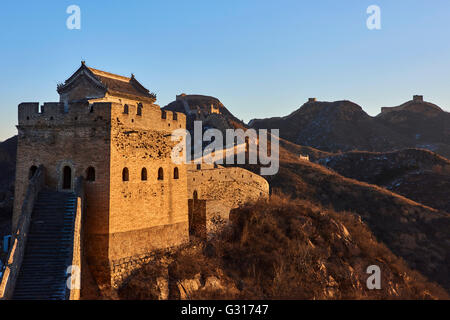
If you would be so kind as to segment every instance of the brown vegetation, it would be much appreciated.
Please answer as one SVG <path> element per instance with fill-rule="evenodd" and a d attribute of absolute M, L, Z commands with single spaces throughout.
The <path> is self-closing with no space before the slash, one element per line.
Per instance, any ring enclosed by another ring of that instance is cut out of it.
<path fill-rule="evenodd" d="M 234 211 L 230 225 L 207 243 L 192 243 L 163 258 L 157 259 L 133 275 L 119 291 L 120 298 L 131 299 L 153 299 L 161 297 L 161 288 L 157 282 L 158 278 L 167 279 L 169 298 L 202 299 L 351 299 L 448 299 L 446 292 L 437 286 L 428 282 L 419 273 L 412 271 L 384 245 L 379 243 L 359 217 L 349 213 L 337 213 L 330 209 L 325 209 L 308 201 L 296 200 L 280 195 L 272 195 L 270 200 L 249 204 Z M 381 290 L 370 290 L 366 288 L 367 267 L 374 264 L 381 268 Z"/>
<path fill-rule="evenodd" d="M 422 149 L 406 149 L 397 151 L 385 153 L 369 152 L 358 151 L 332 155 L 328 155 L 318 160 L 318 162 L 346 177 L 369 183 L 375 184 L 415 201 L 431 207 L 435 209 L 442 210 L 450 213 L 450 198 L 448 193 L 450 189 L 450 161 L 430 151 Z"/>
<path fill-rule="evenodd" d="M 280 170 L 275 176 L 266 176 L 272 190 L 278 190 L 294 198 L 307 200 L 315 204 L 333 208 L 336 212 L 349 211 L 361 217 L 379 241 L 383 243 L 395 254 L 405 260 L 410 268 L 419 271 L 429 279 L 438 283 L 448 290 L 450 286 L 449 268 L 450 264 L 450 244 L 448 232 L 450 228 L 450 214 L 442 212 L 413 201 L 383 188 L 344 177 L 317 164 L 305 161 L 300 161 L 296 156 L 291 154 L 282 144 L 280 148 Z M 259 172 L 259 167 L 247 165 L 248 169 Z"/>

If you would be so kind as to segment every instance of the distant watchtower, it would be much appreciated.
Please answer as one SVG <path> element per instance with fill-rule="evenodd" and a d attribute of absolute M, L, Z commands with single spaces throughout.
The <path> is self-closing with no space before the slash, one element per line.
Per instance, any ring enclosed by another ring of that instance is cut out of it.
<path fill-rule="evenodd" d="M 413 101 L 417 102 L 421 102 L 425 101 L 423 99 L 423 95 L 414 95 L 413 97 Z"/>
<path fill-rule="evenodd" d="M 44 103 L 41 107 L 38 103 L 21 103 L 18 108 L 18 141 L 13 230 L 17 224 L 29 179 L 38 166 L 44 166 L 46 188 L 57 191 L 72 191 L 76 177 L 84 176 L 87 205 L 84 226 L 86 245 L 85 252 L 92 271 L 104 279 L 114 279 L 124 264 L 129 264 L 140 259 L 154 249 L 177 245 L 188 240 L 187 178 L 185 165 L 174 165 L 171 160 L 171 151 L 174 144 L 169 137 L 174 129 L 185 128 L 186 118 L 185 114 L 161 110 L 155 103 L 156 96 L 139 83 L 134 76 L 125 77 L 91 68 L 83 62 L 78 70 L 56 89 L 61 97 L 59 102 Z"/>

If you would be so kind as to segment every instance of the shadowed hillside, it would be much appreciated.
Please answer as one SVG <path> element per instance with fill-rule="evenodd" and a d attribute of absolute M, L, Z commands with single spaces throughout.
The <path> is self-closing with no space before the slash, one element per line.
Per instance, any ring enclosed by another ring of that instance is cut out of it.
<path fill-rule="evenodd" d="M 309 101 L 288 116 L 263 119 L 254 119 L 248 124 L 254 128 L 267 128 L 280 129 L 280 137 L 300 145 L 309 146 L 331 152 L 358 150 L 365 151 L 389 151 L 406 148 L 423 148 L 436 152 L 445 157 L 450 158 L 450 113 L 444 111 L 437 106 L 415 97 L 414 99 L 398 107 L 388 108 L 383 108 L 383 112 L 376 117 L 372 117 L 365 113 L 361 107 L 350 101 L 325 102 Z"/>
<path fill-rule="evenodd" d="M 357 180 L 379 185 L 408 198 L 437 209 L 445 211 L 450 213 L 450 161 L 428 150 L 414 149 L 407 149 L 398 151 L 385 153 L 361 152 L 351 152 L 328 156 L 318 160 L 318 163 L 324 165 L 342 175 Z"/>
<path fill-rule="evenodd" d="M 0 237 L 2 238 L 4 234 L 9 234 L 13 207 L 14 185 L 16 159 L 17 143 L 17 135 L 0 143 Z"/>
<path fill-rule="evenodd" d="M 384 242 L 391 251 L 400 257 L 404 258 L 411 268 L 419 271 L 433 281 L 437 282 L 448 289 L 450 288 L 450 236 L 448 232 L 450 228 L 450 214 L 428 207 L 380 187 L 344 177 L 317 164 L 299 160 L 297 156 L 288 151 L 281 142 L 280 151 L 280 169 L 277 175 L 266 177 L 270 184 L 272 190 L 279 190 L 293 198 L 304 199 L 316 204 L 332 208 L 338 212 L 345 211 L 350 211 L 360 216 L 380 242 Z M 259 168 L 255 165 L 251 166 L 247 165 L 246 168 L 258 172 Z"/>
<path fill-rule="evenodd" d="M 254 128 L 267 128 L 280 129 L 280 137 L 300 145 L 310 146 L 321 150 L 335 152 L 339 150 L 345 151 L 355 149 L 372 151 L 382 148 L 393 148 L 399 144 L 406 143 L 401 138 L 385 126 L 375 122 L 373 118 L 366 114 L 361 107 L 354 103 L 349 101 L 323 102 L 310 101 L 306 103 L 297 110 L 285 117 L 264 119 L 255 119 L 250 122 L 250 126 Z"/>
<path fill-rule="evenodd" d="M 450 113 L 444 111 L 439 107 L 431 103 L 423 101 L 420 96 L 415 100 L 409 101 L 397 107 L 389 108 L 383 108 L 383 112 L 378 115 L 375 119 L 380 123 L 390 128 L 398 134 L 411 140 L 409 144 L 413 147 L 428 149 L 450 159 Z"/>

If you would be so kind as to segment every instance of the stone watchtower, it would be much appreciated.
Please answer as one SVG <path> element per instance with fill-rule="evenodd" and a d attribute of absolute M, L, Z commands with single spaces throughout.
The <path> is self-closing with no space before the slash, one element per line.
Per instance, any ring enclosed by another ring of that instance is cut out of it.
<path fill-rule="evenodd" d="M 17 224 L 22 204 L 30 177 L 39 165 L 44 167 L 46 188 L 57 191 L 72 191 L 76 177 L 84 176 L 87 205 L 83 225 L 85 244 L 84 251 L 91 269 L 98 278 L 114 280 L 117 270 L 123 270 L 123 266 L 140 259 L 154 249 L 177 245 L 188 240 L 188 212 L 186 166 L 172 164 L 171 157 L 172 146 L 177 142 L 171 142 L 171 130 L 185 128 L 186 118 L 184 114 L 161 110 L 155 103 L 156 97 L 140 84 L 133 75 L 129 78 L 90 68 L 83 61 L 80 68 L 57 89 L 61 102 L 45 103 L 39 108 L 39 103 L 23 103 L 19 105 L 18 116 L 18 141 L 13 230 Z"/>

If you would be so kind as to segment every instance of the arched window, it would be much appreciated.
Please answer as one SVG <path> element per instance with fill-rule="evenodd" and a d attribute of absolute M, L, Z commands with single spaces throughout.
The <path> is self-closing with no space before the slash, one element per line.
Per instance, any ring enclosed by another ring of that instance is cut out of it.
<path fill-rule="evenodd" d="M 162 110 L 161 113 L 161 117 L 162 119 L 166 119 L 167 118 L 167 114 L 165 110 Z"/>
<path fill-rule="evenodd" d="M 178 167 L 175 167 L 174 169 L 174 173 L 173 178 L 175 179 L 179 179 L 179 171 Z"/>
<path fill-rule="evenodd" d="M 137 115 L 140 116 L 142 115 L 142 109 L 143 107 L 142 103 L 138 103 L 137 108 Z"/>
<path fill-rule="evenodd" d="M 196 190 L 195 190 L 193 194 L 193 198 L 194 200 L 198 200 L 198 194 Z"/>
<path fill-rule="evenodd" d="M 128 114 L 129 112 L 129 107 L 126 103 L 124 106 L 124 111 L 123 112 L 124 114 Z"/>
<path fill-rule="evenodd" d="M 37 166 L 34 165 L 30 167 L 29 172 L 29 179 L 32 179 L 34 176 L 37 170 Z"/>
<path fill-rule="evenodd" d="M 173 120 L 177 120 L 177 114 L 175 111 L 173 114 Z"/>
<path fill-rule="evenodd" d="M 129 181 L 129 171 L 127 167 L 125 167 L 122 172 L 122 180 L 125 181 Z"/>
<path fill-rule="evenodd" d="M 95 170 L 92 166 L 88 168 L 87 167 L 86 174 L 86 180 L 92 182 L 94 182 L 96 177 L 95 176 Z"/>
<path fill-rule="evenodd" d="M 163 168 L 160 167 L 158 170 L 158 180 L 163 180 L 164 178 Z"/>
<path fill-rule="evenodd" d="M 147 170 L 146 168 L 142 168 L 141 173 L 141 179 L 142 181 L 146 181 L 147 179 Z"/>

